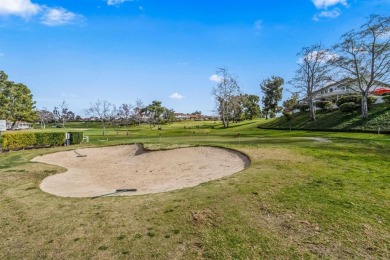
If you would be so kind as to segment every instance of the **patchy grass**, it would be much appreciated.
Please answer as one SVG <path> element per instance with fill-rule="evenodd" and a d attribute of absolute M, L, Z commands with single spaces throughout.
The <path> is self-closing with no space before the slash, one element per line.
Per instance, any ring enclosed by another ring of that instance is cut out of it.
<path fill-rule="evenodd" d="M 144 126 L 132 128 L 130 136 L 119 135 L 111 128 L 106 142 L 97 141 L 102 138 L 96 129 L 85 131 L 92 138 L 90 143 L 72 147 L 11 152 L 0 155 L 0 259 L 52 258 L 59 259 L 107 259 L 165 259 L 169 258 L 184 259 L 212 258 L 217 259 L 253 259 L 328 258 L 389 259 L 390 253 L 390 137 L 386 135 L 262 130 L 257 128 L 260 120 L 232 125 L 230 129 L 223 129 L 218 126 L 198 128 L 195 132 L 184 128 L 185 123 L 169 125 L 161 130 L 151 130 Z M 141 142 L 151 149 L 171 148 L 192 145 L 215 145 L 239 150 L 250 156 L 252 163 L 245 171 L 191 188 L 164 193 L 129 197 L 109 197 L 93 199 L 55 197 L 40 190 L 38 185 L 44 177 L 66 170 L 60 167 L 30 162 L 30 159 L 40 154 L 89 146 L 93 147 Z M 323 143 L 306 137 L 324 138 L 332 142 Z"/>

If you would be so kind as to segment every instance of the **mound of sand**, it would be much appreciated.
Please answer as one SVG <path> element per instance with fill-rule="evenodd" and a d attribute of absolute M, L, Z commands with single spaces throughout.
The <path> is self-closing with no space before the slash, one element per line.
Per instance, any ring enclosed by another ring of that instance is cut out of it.
<path fill-rule="evenodd" d="M 68 170 L 63 173 L 50 176 L 42 181 L 40 188 L 44 191 L 61 197 L 93 197 L 111 193 L 119 189 L 137 188 L 136 192 L 121 193 L 121 195 L 134 195 L 156 193 L 191 187 L 241 171 L 249 164 L 249 159 L 241 153 L 225 149 L 209 147 L 193 147 L 162 151 L 144 152 L 142 145 L 125 145 L 112 147 L 80 149 L 76 151 L 66 151 L 35 157 L 32 161 L 62 166 Z M 77 153 L 87 156 L 81 158 Z"/>

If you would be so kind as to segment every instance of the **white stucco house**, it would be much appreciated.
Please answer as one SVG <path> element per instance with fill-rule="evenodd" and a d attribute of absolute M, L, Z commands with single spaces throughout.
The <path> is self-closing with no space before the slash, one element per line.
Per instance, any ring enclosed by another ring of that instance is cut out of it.
<path fill-rule="evenodd" d="M 32 123 L 24 122 L 25 121 L 20 121 L 16 122 L 13 128 L 12 129 L 13 122 L 9 121 L 8 122 L 7 120 L 6 125 L 7 130 L 20 130 L 31 129 L 32 127 Z"/>
<path fill-rule="evenodd" d="M 352 79 L 348 78 L 328 85 L 314 92 L 314 101 L 326 100 L 330 100 L 335 101 L 341 96 L 349 94 L 359 94 L 359 88 L 355 85 L 356 79 Z M 390 93 L 390 84 L 385 83 L 376 81 L 371 91 L 371 95 L 377 96 L 381 93 Z M 375 91 L 380 89 L 384 91 L 377 92 Z M 378 102 L 382 99 L 378 98 Z"/>

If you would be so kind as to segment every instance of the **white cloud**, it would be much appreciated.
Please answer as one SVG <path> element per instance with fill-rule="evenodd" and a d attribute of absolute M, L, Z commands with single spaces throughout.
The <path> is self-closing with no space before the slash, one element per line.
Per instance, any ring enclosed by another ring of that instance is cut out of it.
<path fill-rule="evenodd" d="M 35 4 L 30 1 L 32 0 L 0 0 L 0 15 L 13 15 L 20 16 L 26 18 L 40 14 L 42 23 L 49 26 L 55 26 L 73 23 L 80 19 L 82 16 L 74 13 L 65 9 L 61 7 L 57 8 L 51 8 L 44 5 Z"/>
<path fill-rule="evenodd" d="M 56 26 L 74 23 L 75 22 L 81 18 L 81 16 L 72 12 L 69 11 L 63 8 L 47 8 L 44 15 L 42 16 L 41 20 L 43 24 L 50 26 Z"/>
<path fill-rule="evenodd" d="M 347 0 L 312 0 L 313 4 L 319 9 L 326 9 L 326 8 L 340 4 L 346 6 L 348 6 Z"/>
<path fill-rule="evenodd" d="M 338 17 L 341 13 L 340 9 L 338 8 L 336 8 L 332 10 L 325 10 L 315 15 L 314 15 L 313 19 L 314 21 L 318 21 L 322 18 L 326 18 L 333 19 Z"/>
<path fill-rule="evenodd" d="M 130 2 L 135 0 L 108 0 L 107 3 L 107 5 L 116 6 L 117 6 L 126 2 Z"/>
<path fill-rule="evenodd" d="M 209 80 L 214 82 L 219 83 L 222 81 L 222 78 L 219 76 L 215 74 L 214 74 L 210 76 L 209 79 Z"/>
<path fill-rule="evenodd" d="M 180 100 L 184 98 L 184 96 L 180 95 L 180 94 L 176 92 L 174 93 L 170 96 L 171 99 Z"/>
<path fill-rule="evenodd" d="M 0 0 L 0 15 L 14 15 L 24 17 L 24 18 L 38 14 L 41 10 L 41 6 L 38 5 L 33 3 L 29 0 Z"/>

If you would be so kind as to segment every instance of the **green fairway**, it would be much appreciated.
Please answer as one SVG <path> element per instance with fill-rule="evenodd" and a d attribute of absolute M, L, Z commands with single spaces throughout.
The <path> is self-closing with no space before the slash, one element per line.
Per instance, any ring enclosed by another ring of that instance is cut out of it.
<path fill-rule="evenodd" d="M 107 129 L 105 137 L 97 123 L 69 123 L 67 129 L 47 129 L 43 131 L 62 131 L 83 129 L 91 142 L 73 146 L 9 152 L 0 154 L 0 259 L 224 259 L 299 259 L 303 258 L 390 259 L 390 136 L 377 134 L 263 130 L 256 127 L 265 120 L 261 119 L 233 124 L 225 130 L 220 123 L 195 121 L 182 122 L 151 129 L 148 125 L 134 126 L 126 127 L 112 127 Z M 62 167 L 30 162 L 35 156 L 70 149 L 126 144 L 142 143 L 151 150 L 174 148 L 193 145 L 222 146 L 240 151 L 250 156 L 251 164 L 246 170 L 227 177 L 190 188 L 163 193 L 128 197 L 80 198 L 62 198 L 45 193 L 39 189 L 40 182 L 47 176 L 65 171 Z"/>

